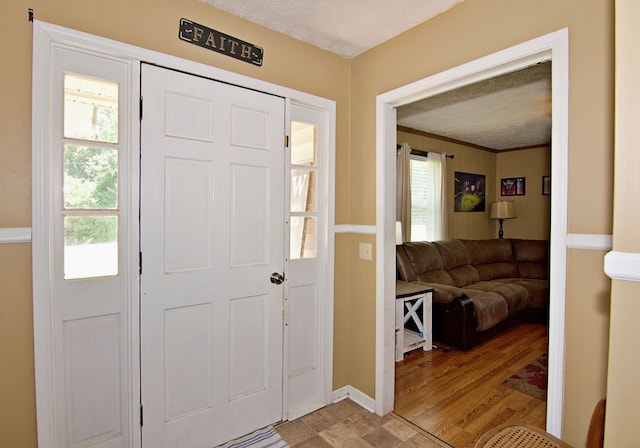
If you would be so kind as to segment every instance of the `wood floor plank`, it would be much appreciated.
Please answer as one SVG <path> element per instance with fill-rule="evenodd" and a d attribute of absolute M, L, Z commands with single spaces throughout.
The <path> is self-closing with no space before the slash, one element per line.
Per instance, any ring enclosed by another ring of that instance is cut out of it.
<path fill-rule="evenodd" d="M 403 361 L 396 363 L 396 381 L 395 412 L 430 433 L 457 448 L 473 447 L 476 440 L 487 430 L 504 423 L 519 423 L 544 428 L 546 423 L 546 402 L 510 388 L 501 383 L 509 377 L 548 350 L 548 329 L 545 325 L 523 324 L 513 328 L 466 352 L 453 349 L 446 352 L 434 349 L 428 352 L 416 350 L 406 354 Z"/>

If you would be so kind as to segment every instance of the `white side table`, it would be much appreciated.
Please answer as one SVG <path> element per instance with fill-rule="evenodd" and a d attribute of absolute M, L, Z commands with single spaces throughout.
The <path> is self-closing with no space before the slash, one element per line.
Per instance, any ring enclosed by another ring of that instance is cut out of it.
<path fill-rule="evenodd" d="M 396 321 L 396 345 L 395 349 L 396 357 L 396 362 L 402 361 L 404 357 L 404 353 L 422 346 L 424 351 L 432 350 L 432 289 L 419 284 L 401 281 L 396 281 L 396 311 L 395 315 Z M 413 321 L 418 330 L 417 332 L 410 329 L 406 328 L 406 322 Z M 417 309 L 422 305 L 422 313 L 418 314 Z"/>

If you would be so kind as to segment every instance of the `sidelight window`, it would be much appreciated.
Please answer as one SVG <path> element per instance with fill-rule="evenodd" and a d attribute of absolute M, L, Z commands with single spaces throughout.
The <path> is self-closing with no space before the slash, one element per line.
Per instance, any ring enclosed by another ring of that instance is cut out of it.
<path fill-rule="evenodd" d="M 64 279 L 72 279 L 118 275 L 119 191 L 119 163 L 118 84 L 70 74 L 65 74 L 64 81 L 63 187 L 62 212 L 64 235 Z"/>
<path fill-rule="evenodd" d="M 293 121 L 292 126 L 292 133 L 290 171 L 290 259 L 316 258 L 316 230 L 318 213 L 317 206 L 317 132 L 316 125 Z"/>

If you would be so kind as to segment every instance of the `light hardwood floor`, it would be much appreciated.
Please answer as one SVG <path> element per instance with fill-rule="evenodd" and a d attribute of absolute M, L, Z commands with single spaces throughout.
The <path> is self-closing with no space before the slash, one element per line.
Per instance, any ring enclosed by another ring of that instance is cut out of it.
<path fill-rule="evenodd" d="M 453 349 L 447 352 L 436 350 L 425 352 L 418 349 L 406 354 L 403 361 L 396 363 L 396 384 L 395 413 L 456 448 L 473 447 L 476 440 L 486 431 L 502 423 L 524 423 L 545 429 L 546 419 L 546 402 L 502 385 L 503 381 L 548 350 L 548 326 L 533 324 L 521 324 L 466 352 Z"/>

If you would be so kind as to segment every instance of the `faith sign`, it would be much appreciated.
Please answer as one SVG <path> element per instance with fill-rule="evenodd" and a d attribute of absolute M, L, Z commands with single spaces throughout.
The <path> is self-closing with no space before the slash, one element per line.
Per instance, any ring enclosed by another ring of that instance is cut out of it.
<path fill-rule="evenodd" d="M 179 38 L 184 41 L 189 42 L 193 44 L 258 66 L 262 66 L 263 56 L 263 49 L 259 47 L 226 34 L 204 26 L 184 18 L 180 18 Z"/>

